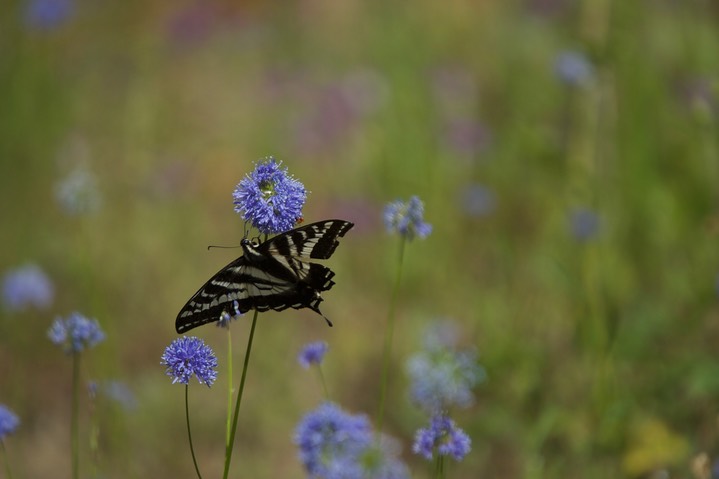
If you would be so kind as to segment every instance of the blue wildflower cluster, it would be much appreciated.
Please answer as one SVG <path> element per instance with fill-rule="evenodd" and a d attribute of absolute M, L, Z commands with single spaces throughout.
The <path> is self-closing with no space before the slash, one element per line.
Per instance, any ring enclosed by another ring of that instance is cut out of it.
<path fill-rule="evenodd" d="M 445 414 L 436 414 L 430 420 L 430 426 L 427 428 L 422 428 L 417 431 L 412 449 L 415 454 L 419 454 L 428 460 L 432 459 L 435 451 L 442 456 L 451 456 L 458 461 L 462 460 L 471 448 L 471 441 L 468 435 L 463 431 Z"/>
<path fill-rule="evenodd" d="M 6 310 L 11 311 L 22 311 L 32 307 L 39 309 L 45 309 L 51 305 L 54 297 L 54 287 L 51 281 L 45 273 L 39 266 L 32 264 L 28 264 L 7 272 L 3 279 L 3 305 Z"/>
<path fill-rule="evenodd" d="M 77 353 L 94 346 L 105 339 L 105 335 L 101 329 L 97 320 L 87 318 L 78 312 L 74 312 L 64 319 L 59 317 L 53 323 L 47 333 L 50 340 L 55 344 L 62 347 L 68 353 Z"/>
<path fill-rule="evenodd" d="M 416 237 L 422 239 L 428 236 L 432 230 L 432 226 L 424 221 L 423 217 L 424 213 L 424 206 L 422 201 L 416 196 L 412 196 L 408 202 L 404 202 L 399 200 L 390 203 L 385 207 L 383 216 L 386 229 L 390 233 L 397 233 L 410 241 Z"/>
<path fill-rule="evenodd" d="M 50 30 L 59 27 L 71 17 L 75 9 L 74 1 L 70 0 L 30 0 L 27 4 L 25 11 L 25 20 L 28 26 L 42 30 Z"/>
<path fill-rule="evenodd" d="M 377 479 L 404 479 L 409 477 L 406 467 L 396 458 L 397 452 L 394 448 L 378 446 L 374 440 L 369 420 L 363 415 L 353 415 L 345 412 L 337 405 L 327 402 L 305 416 L 296 429 L 295 442 L 299 448 L 299 456 L 309 476 L 326 479 L 363 479 L 369 477 Z"/>
<path fill-rule="evenodd" d="M 0 442 L 2 442 L 7 435 L 13 434 L 18 427 L 20 423 L 19 418 L 8 408 L 0 403 Z"/>
<path fill-rule="evenodd" d="M 458 330 L 450 321 L 430 325 L 425 334 L 424 341 L 424 350 L 410 357 L 407 363 L 407 371 L 410 377 L 410 395 L 413 402 L 429 415 L 430 421 L 429 427 L 420 429 L 415 436 L 413 452 L 431 460 L 435 452 L 439 456 L 451 456 L 459 461 L 470 451 L 470 438 L 449 418 L 448 411 L 452 408 L 467 408 L 474 402 L 473 389 L 485 378 L 485 372 L 478 363 L 475 352 L 457 350 Z"/>
<path fill-rule="evenodd" d="M 166 374 L 173 378 L 172 384 L 179 383 L 187 385 L 194 374 L 201 384 L 206 384 L 209 388 L 217 378 L 216 368 L 218 364 L 217 358 L 211 348 L 205 344 L 203 340 L 196 337 L 188 337 L 184 336 L 173 341 L 165 350 L 161 358 L 161 364 L 166 366 Z"/>
<path fill-rule="evenodd" d="M 241 214 L 242 218 L 248 221 L 263 234 L 276 234 L 291 230 L 302 216 L 302 209 L 306 200 L 307 193 L 303 184 L 288 174 L 287 168 L 282 168 L 281 163 L 276 161 L 273 157 L 269 157 L 264 161 L 258 163 L 253 171 L 240 181 L 233 193 L 235 211 Z"/>
<path fill-rule="evenodd" d="M 303 368 L 307 369 L 313 364 L 320 364 L 328 350 L 328 343 L 321 341 L 309 343 L 301 350 L 298 356 L 298 361 Z"/>

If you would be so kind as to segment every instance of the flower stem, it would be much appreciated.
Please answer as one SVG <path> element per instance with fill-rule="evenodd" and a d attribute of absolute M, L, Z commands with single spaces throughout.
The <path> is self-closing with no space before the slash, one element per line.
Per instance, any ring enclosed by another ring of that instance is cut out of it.
<path fill-rule="evenodd" d="M 192 439 L 190 426 L 189 407 L 189 402 L 188 395 L 189 385 L 186 385 L 185 390 L 185 398 L 186 418 L 187 428 L 189 443 L 190 448 L 194 466 L 199 479 L 202 479 L 201 473 L 200 473 L 195 454 Z"/>
<path fill-rule="evenodd" d="M 73 350 L 72 357 L 73 369 L 72 376 L 71 421 L 71 457 L 72 479 L 79 479 L 79 380 L 80 358 L 80 353 Z"/>
<path fill-rule="evenodd" d="M 322 384 L 325 396 L 325 398 L 328 402 L 330 400 L 330 396 L 328 390 L 324 376 L 324 375 L 319 364 L 318 363 L 317 368 L 318 374 L 320 378 L 321 384 Z"/>
<path fill-rule="evenodd" d="M 12 479 L 12 477 L 9 460 L 7 454 L 6 448 L 4 442 L 5 441 L 0 440 L 0 446 L 2 449 L 4 458 L 6 473 L 7 479 Z"/>
<path fill-rule="evenodd" d="M 226 441 L 225 446 L 228 447 L 230 443 L 232 413 L 232 402 L 233 390 L 232 383 L 233 373 L 232 367 L 233 361 L 232 348 L 231 331 L 228 323 L 227 335 L 228 341 L 228 371 L 227 375 L 228 379 L 228 398 L 227 409 L 226 432 Z"/>
<path fill-rule="evenodd" d="M 231 462 L 232 450 L 236 433 L 239 411 L 244 388 L 254 334 L 258 316 L 258 311 L 255 309 L 250 331 L 243 365 L 243 369 L 240 382 L 239 389 L 233 416 L 233 422 L 230 435 L 229 443 L 226 448 L 224 472 L 223 475 L 223 479 L 227 479 Z"/>
<path fill-rule="evenodd" d="M 400 241 L 397 274 L 390 301 L 383 353 L 380 392 L 380 401 L 377 420 L 378 437 L 381 435 L 383 424 L 385 400 L 389 373 L 389 365 L 391 354 L 391 350 L 393 339 L 396 306 L 401 278 L 405 246 L 406 241 L 403 236 Z"/>
<path fill-rule="evenodd" d="M 444 462 L 444 455 L 440 454 L 438 454 L 436 463 L 435 476 L 438 479 L 444 479 L 445 477 Z"/>

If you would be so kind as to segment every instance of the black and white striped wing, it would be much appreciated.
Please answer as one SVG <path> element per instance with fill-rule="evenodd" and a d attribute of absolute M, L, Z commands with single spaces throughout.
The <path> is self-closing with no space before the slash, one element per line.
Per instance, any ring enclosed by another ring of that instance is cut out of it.
<path fill-rule="evenodd" d="M 302 227 L 276 236 L 256 247 L 248 246 L 245 254 L 222 269 L 198 290 L 181 310 L 176 319 L 176 329 L 179 334 L 207 323 L 220 320 L 225 315 L 233 316 L 254 309 L 259 311 L 309 308 L 321 315 L 319 305 L 322 300 L 320 293 L 329 290 L 335 284 L 332 280 L 334 273 L 328 268 L 317 263 L 308 262 L 309 258 L 326 259 L 330 257 L 338 245 L 338 238 L 345 234 L 354 224 L 341 220 L 327 220 Z"/>

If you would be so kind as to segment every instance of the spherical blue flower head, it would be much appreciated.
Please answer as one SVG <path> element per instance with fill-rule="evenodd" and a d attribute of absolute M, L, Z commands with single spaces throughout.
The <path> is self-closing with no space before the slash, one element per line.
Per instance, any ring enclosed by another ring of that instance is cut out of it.
<path fill-rule="evenodd" d="M 241 180 L 233 192 L 235 211 L 241 214 L 243 219 L 251 222 L 254 227 L 264 234 L 275 234 L 284 232 L 293 228 L 302 215 L 302 211 L 307 195 L 304 185 L 288 174 L 287 168 L 281 168 L 281 163 L 276 161 L 273 157 L 268 157 L 266 161 L 258 163 L 254 171 Z"/>
<path fill-rule="evenodd" d="M 411 241 L 416 237 L 423 239 L 431 233 L 432 229 L 431 225 L 423 221 L 424 208 L 423 203 L 417 196 L 412 196 L 408 202 L 396 201 L 390 203 L 385 207 L 383 216 L 386 229 L 390 233 L 397 233 Z"/>
<path fill-rule="evenodd" d="M 586 242 L 597 236 L 600 226 L 599 216 L 593 211 L 587 208 L 576 208 L 570 212 L 570 217 L 569 215 L 571 233 L 579 242 Z"/>
<path fill-rule="evenodd" d="M 566 84 L 572 86 L 577 86 L 585 84 L 593 77 L 594 69 L 592 65 L 586 57 L 581 53 L 574 51 L 566 51 L 559 54 L 556 59 L 554 65 L 556 74 L 561 81 Z"/>
<path fill-rule="evenodd" d="M 0 404 L 0 441 L 3 441 L 5 437 L 15 432 L 18 427 L 20 423 L 19 418 L 9 409 L 5 405 Z"/>
<path fill-rule="evenodd" d="M 372 442 L 372 435 L 368 419 L 363 415 L 352 415 L 345 412 L 335 404 L 327 402 L 305 415 L 296 428 L 294 442 L 299 446 L 299 457 L 310 477 L 321 477 L 325 479 L 352 478 L 360 479 L 364 477 L 360 456 Z"/>
<path fill-rule="evenodd" d="M 300 365 L 307 369 L 313 364 L 320 364 L 328 350 L 328 343 L 321 341 L 306 344 L 297 357 Z"/>
<path fill-rule="evenodd" d="M 201 384 L 205 384 L 209 387 L 213 384 L 217 377 L 216 369 L 218 362 L 213 350 L 208 346 L 200 338 L 184 336 L 173 341 L 166 349 L 161 358 L 161 364 L 167 366 L 166 374 L 173 378 L 172 384 L 179 383 L 187 385 L 194 373 Z"/>
<path fill-rule="evenodd" d="M 32 307 L 39 309 L 45 309 L 51 305 L 54 297 L 54 288 L 52 283 L 48 277 L 38 265 L 29 264 L 7 272 L 4 277 L 3 282 L 3 303 L 6 310 L 13 311 L 22 311 Z"/>
<path fill-rule="evenodd" d="M 468 435 L 458 427 L 446 414 L 440 413 L 431 418 L 429 427 L 420 429 L 417 431 L 412 449 L 414 453 L 423 456 L 426 460 L 431 460 L 435 452 L 439 455 L 451 456 L 457 461 L 461 461 L 469 452 L 471 448 L 471 441 Z"/>
<path fill-rule="evenodd" d="M 77 353 L 94 346 L 105 339 L 105 335 L 101 329 L 97 320 L 93 319 L 89 319 L 76 312 L 72 312 L 66 319 L 58 318 L 54 321 L 47 333 L 50 340 L 55 344 L 62 347 L 68 353 Z"/>
<path fill-rule="evenodd" d="M 477 363 L 476 356 L 472 351 L 454 351 L 450 349 L 439 349 L 420 352 L 411 357 L 407 363 L 407 370 L 410 377 L 410 396 L 413 402 L 429 414 L 435 414 L 454 406 L 459 407 L 469 407 L 474 401 L 473 388 L 483 380 L 485 375 L 483 368 Z"/>
<path fill-rule="evenodd" d="M 475 184 L 468 187 L 463 191 L 461 201 L 465 212 L 471 216 L 476 217 L 483 217 L 492 213 L 496 208 L 497 201 L 494 191 L 489 188 L 479 184 Z"/>

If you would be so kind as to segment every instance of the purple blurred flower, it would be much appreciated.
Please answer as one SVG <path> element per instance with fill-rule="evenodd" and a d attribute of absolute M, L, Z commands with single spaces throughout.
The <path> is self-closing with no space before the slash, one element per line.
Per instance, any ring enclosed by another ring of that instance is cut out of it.
<path fill-rule="evenodd" d="M 571 86 L 579 86 L 584 84 L 591 80 L 594 74 L 594 70 L 593 66 L 586 57 L 582 53 L 575 51 L 563 51 L 556 57 L 554 66 L 556 75 L 564 83 Z"/>
<path fill-rule="evenodd" d="M 598 215 L 593 211 L 587 208 L 577 208 L 570 211 L 569 215 L 570 229 L 571 233 L 578 241 L 583 242 L 589 241 L 597 236 L 600 228 L 600 221 Z"/>
<path fill-rule="evenodd" d="M 211 348 L 205 344 L 203 340 L 196 337 L 188 337 L 184 336 L 173 341 L 165 350 L 161 358 L 161 364 L 167 366 L 166 374 L 173 378 L 172 384 L 179 383 L 188 385 L 191 378 L 195 374 L 200 384 L 206 384 L 209 388 L 217 378 L 216 368 L 218 363 L 215 355 Z"/>
<path fill-rule="evenodd" d="M 475 156 L 482 152 L 488 146 L 490 139 L 490 133 L 486 126 L 481 122 L 471 119 L 458 117 L 447 120 L 445 128 L 445 140 L 448 147 L 456 153 L 462 155 L 469 157 Z"/>
<path fill-rule="evenodd" d="M 427 428 L 422 428 L 417 431 L 412 449 L 414 453 L 423 456 L 426 460 L 431 460 L 435 454 L 447 456 L 451 456 L 457 461 L 461 461 L 469 452 L 471 448 L 471 441 L 468 435 L 463 431 L 444 413 L 440 413 L 433 416 L 430 420 L 430 426 Z"/>
<path fill-rule="evenodd" d="M 26 24 L 31 27 L 43 30 L 50 30 L 59 27 L 69 19 L 74 14 L 75 6 L 73 0 L 29 0 L 26 5 L 24 14 Z"/>
<path fill-rule="evenodd" d="M 60 317 L 56 318 L 47 333 L 49 339 L 55 344 L 62 347 L 68 353 L 79 353 L 94 346 L 105 339 L 105 335 L 101 329 L 97 320 L 87 318 L 78 312 L 74 312 L 64 319 Z"/>
<path fill-rule="evenodd" d="M 51 304 L 54 297 L 54 286 L 49 278 L 39 266 L 33 264 L 29 264 L 6 272 L 3 281 L 3 303 L 6 310 L 13 311 L 22 311 L 32 307 L 39 309 L 47 309 Z"/>
<path fill-rule="evenodd" d="M 390 203 L 385 207 L 383 216 L 386 229 L 390 233 L 396 232 L 410 241 L 416 237 L 422 239 L 428 236 L 432 230 L 432 226 L 423 220 L 424 208 L 423 202 L 416 196 L 412 196 L 408 202 L 404 202 L 398 200 Z"/>
<path fill-rule="evenodd" d="M 18 417 L 8 408 L 0 403 L 0 442 L 2 442 L 5 437 L 15 432 L 19 425 L 20 421 Z"/>
<path fill-rule="evenodd" d="M 239 183 L 233 193 L 235 211 L 241 214 L 243 219 L 251 222 L 254 227 L 264 234 L 273 234 L 285 232 L 293 228 L 301 216 L 307 194 L 303 184 L 288 174 L 287 168 L 281 168 L 281 162 L 277 162 L 273 157 L 268 157 L 264 161 L 257 163 L 256 168 Z"/>
<path fill-rule="evenodd" d="M 372 443 L 372 435 L 368 419 L 363 415 L 352 415 L 345 412 L 338 406 L 332 403 L 325 403 L 306 415 L 300 422 L 296 429 L 294 442 L 299 448 L 299 457 L 310 477 L 320 477 L 324 479 L 355 478 L 360 479 L 365 477 L 360 458 L 363 453 Z"/>
<path fill-rule="evenodd" d="M 300 365 L 307 369 L 313 364 L 320 364 L 328 350 L 328 343 L 321 341 L 306 344 L 297 357 Z"/>

